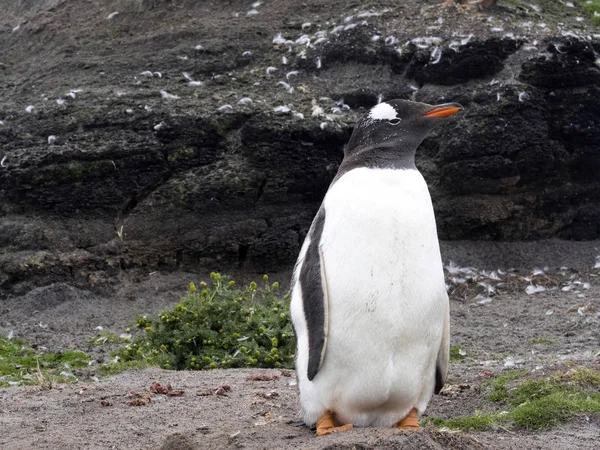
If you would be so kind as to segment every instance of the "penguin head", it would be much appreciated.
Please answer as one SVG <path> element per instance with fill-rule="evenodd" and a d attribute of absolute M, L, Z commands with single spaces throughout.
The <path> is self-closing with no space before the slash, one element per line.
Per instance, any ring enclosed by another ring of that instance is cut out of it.
<path fill-rule="evenodd" d="M 462 110 L 462 106 L 457 103 L 449 103 L 438 105 L 432 105 L 400 99 L 396 99 L 377 104 L 357 123 L 346 149 L 345 158 L 357 153 L 373 152 L 375 159 L 377 153 L 386 152 L 384 153 L 396 152 L 398 156 L 405 155 L 414 159 L 414 154 L 418 146 L 430 131 L 442 122 L 444 118 L 448 117 Z"/>

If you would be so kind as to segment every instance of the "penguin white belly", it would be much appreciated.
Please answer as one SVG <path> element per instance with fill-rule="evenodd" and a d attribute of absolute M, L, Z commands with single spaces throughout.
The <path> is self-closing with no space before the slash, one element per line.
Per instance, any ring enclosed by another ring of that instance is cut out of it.
<path fill-rule="evenodd" d="M 340 422 L 362 426 L 390 426 L 404 418 L 414 406 L 423 413 L 432 395 L 435 384 L 436 361 L 440 347 L 448 303 L 433 209 L 427 186 L 421 174 L 415 169 L 402 170 L 357 168 L 346 173 L 329 189 L 324 201 L 325 219 L 320 242 L 328 295 L 327 322 L 327 339 L 322 364 L 312 382 L 307 378 L 308 332 L 303 310 L 302 289 L 297 280 L 308 243 L 303 246 L 296 272 L 292 298 L 292 317 L 298 338 L 297 365 L 301 403 L 306 423 L 313 423 L 327 410 L 333 411 Z"/>

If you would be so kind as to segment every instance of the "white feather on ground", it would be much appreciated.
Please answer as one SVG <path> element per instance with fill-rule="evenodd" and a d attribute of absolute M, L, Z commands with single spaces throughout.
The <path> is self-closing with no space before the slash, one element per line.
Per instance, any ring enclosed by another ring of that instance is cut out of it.
<path fill-rule="evenodd" d="M 171 94 L 164 90 L 160 90 L 161 97 L 164 99 L 170 100 L 179 99 L 179 96 L 172 94 Z"/>
<path fill-rule="evenodd" d="M 274 107 L 274 112 L 281 113 L 287 113 L 291 112 L 291 108 L 289 106 L 285 105 L 282 105 L 275 108 Z"/>

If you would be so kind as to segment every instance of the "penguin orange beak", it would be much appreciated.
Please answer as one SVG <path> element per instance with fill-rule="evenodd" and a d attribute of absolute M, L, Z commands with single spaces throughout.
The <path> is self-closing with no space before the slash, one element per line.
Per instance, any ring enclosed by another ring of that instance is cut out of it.
<path fill-rule="evenodd" d="M 449 103 L 445 104 L 438 105 L 423 114 L 423 117 L 427 117 L 442 118 L 448 117 L 464 109 L 460 104 L 456 103 Z"/>

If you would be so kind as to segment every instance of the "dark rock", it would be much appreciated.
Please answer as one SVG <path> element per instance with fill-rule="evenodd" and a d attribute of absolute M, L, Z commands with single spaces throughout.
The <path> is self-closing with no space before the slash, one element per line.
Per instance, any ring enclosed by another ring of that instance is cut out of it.
<path fill-rule="evenodd" d="M 413 78 L 422 84 L 429 83 L 445 85 L 450 85 L 467 82 L 468 80 L 491 76 L 499 72 L 504 66 L 504 60 L 511 54 L 518 50 L 522 44 L 522 40 L 490 38 L 485 41 L 473 40 L 459 47 L 450 48 L 445 46 L 435 49 L 442 54 L 436 63 L 436 55 L 432 51 L 418 50 L 412 59 L 406 73 L 407 78 Z"/>
<path fill-rule="evenodd" d="M 581 240 L 588 240 L 597 239 L 600 235 L 600 211 L 597 206 L 597 202 L 581 207 L 573 219 L 573 220 L 561 233 L 561 237 L 566 239 Z"/>
<path fill-rule="evenodd" d="M 377 93 L 363 88 L 351 91 L 341 92 L 337 95 L 344 99 L 344 102 L 352 108 L 356 108 L 361 107 L 369 108 L 376 105 L 378 102 L 378 93 Z"/>
<path fill-rule="evenodd" d="M 343 156 L 344 147 L 359 116 L 377 102 L 395 97 L 431 103 L 460 102 L 466 109 L 430 135 L 419 149 L 416 162 L 430 186 L 441 239 L 523 240 L 549 238 L 600 239 L 600 70 L 597 59 L 600 48 L 593 23 L 581 38 L 520 27 L 520 12 L 498 7 L 493 14 L 513 35 L 491 37 L 488 23 L 473 12 L 443 15 L 413 0 L 393 10 L 349 18 L 350 2 L 269 3 L 269 11 L 250 16 L 231 3 L 148 1 L 110 21 L 87 8 L 71 9 L 66 1 L 52 9 L 18 4 L 0 19 L 6 31 L 22 22 L 20 33 L 0 33 L 3 52 L 0 116 L 0 223 L 0 299 L 58 282 L 84 290 L 110 292 L 121 276 L 164 270 L 280 271 L 292 266 L 311 222 Z M 581 29 L 569 15 L 562 29 Z M 181 72 L 205 84 L 194 87 Z M 288 105 L 289 113 L 274 113 L 274 107 Z M 305 33 L 312 44 L 294 42 Z M 541 19 L 558 28 L 554 16 Z M 161 89 L 179 98 L 163 99 Z M 272 41 L 280 32 L 287 43 Z M 49 135 L 58 136 L 54 145 L 47 144 Z"/>
<path fill-rule="evenodd" d="M 546 145 L 533 145 L 518 152 L 515 156 L 515 161 L 518 168 L 519 175 L 523 183 L 538 181 L 543 184 L 549 184 L 552 178 L 559 179 L 565 176 L 568 169 L 566 163 L 569 158 L 569 154 L 560 143 L 553 141 L 548 141 Z"/>
<path fill-rule="evenodd" d="M 257 194 L 257 200 L 280 203 L 287 201 L 321 201 L 343 157 L 343 147 L 351 135 L 349 129 L 338 130 L 330 128 L 321 129 L 313 123 L 293 123 L 278 117 L 258 116 L 246 122 L 240 131 L 241 155 L 244 159 L 244 169 L 260 172 L 263 183 L 262 189 Z"/>
<path fill-rule="evenodd" d="M 598 174 L 600 174 L 600 152 L 598 147 L 584 147 L 575 151 L 570 159 L 569 171 L 573 180 L 585 182 L 596 183 L 598 180 Z"/>
<path fill-rule="evenodd" d="M 596 58 L 592 43 L 572 38 L 568 39 L 560 37 L 547 40 L 546 44 L 549 55 L 537 56 L 524 63 L 519 78 L 525 82 L 536 86 L 548 88 L 562 88 L 592 85 L 598 85 L 600 81 L 600 69 L 596 63 Z"/>
<path fill-rule="evenodd" d="M 548 141 L 548 113 L 541 98 L 531 98 L 526 101 L 519 101 L 519 91 L 515 89 L 501 89 L 497 92 L 486 89 L 487 97 L 495 100 L 500 93 L 500 100 L 489 104 L 486 100 L 482 103 L 472 102 L 463 117 L 459 118 L 456 127 L 446 134 L 449 138 L 442 141 L 440 156 L 444 161 L 457 161 L 470 158 L 495 155 L 510 157 L 521 150 L 536 144 L 541 144 Z"/>
<path fill-rule="evenodd" d="M 394 72 L 401 73 L 411 58 L 412 52 L 399 51 L 394 43 L 385 40 L 385 36 L 382 36 L 382 32 L 371 25 L 359 24 L 350 29 L 343 29 L 331 35 L 325 43 L 316 46 L 309 57 L 297 59 L 298 67 L 314 71 L 318 70 L 317 65 L 317 60 L 321 61 L 321 67 L 325 69 L 340 63 L 346 63 L 376 65 L 386 64 L 390 66 Z M 381 36 L 378 40 L 374 41 L 372 36 Z"/>
<path fill-rule="evenodd" d="M 169 168 L 173 171 L 214 163 L 226 147 L 225 136 L 228 130 L 236 128 L 244 120 L 244 116 L 227 116 L 227 117 L 212 123 L 203 118 L 185 116 L 181 117 L 176 117 L 166 120 L 156 133 L 156 139 L 162 144 L 162 151 L 166 153 Z"/>
<path fill-rule="evenodd" d="M 441 177 L 443 184 L 449 191 L 461 194 L 476 193 L 484 193 L 488 194 L 499 193 L 508 193 L 514 190 L 520 179 L 519 171 L 517 165 L 510 160 L 499 155 L 494 155 L 468 160 L 464 160 L 456 162 L 451 162 L 443 166 Z"/>

